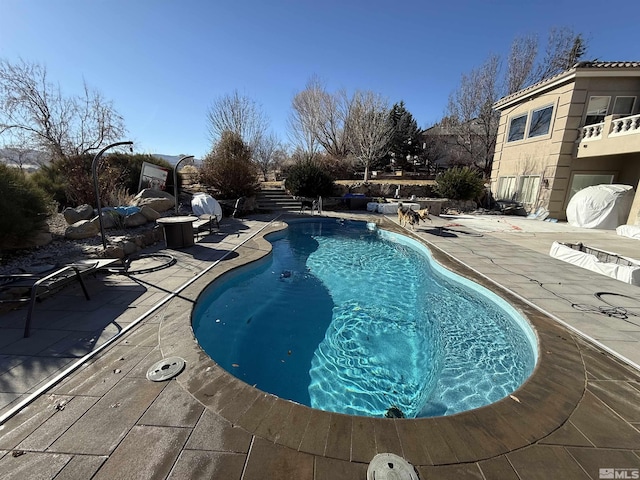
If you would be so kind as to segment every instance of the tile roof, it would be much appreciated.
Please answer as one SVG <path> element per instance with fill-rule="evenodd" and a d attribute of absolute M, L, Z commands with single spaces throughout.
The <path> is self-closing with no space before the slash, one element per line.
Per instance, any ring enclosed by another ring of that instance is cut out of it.
<path fill-rule="evenodd" d="M 613 61 L 609 62 L 595 61 L 583 61 L 575 64 L 572 68 L 640 68 L 640 62 L 636 61 Z"/>
<path fill-rule="evenodd" d="M 576 63 L 573 67 L 558 74 L 540 81 L 511 94 L 501 98 L 494 104 L 494 108 L 498 105 L 506 103 L 515 98 L 520 96 L 525 93 L 536 89 L 542 85 L 549 83 L 566 75 L 573 71 L 574 72 L 580 69 L 609 69 L 640 68 L 640 61 L 614 61 L 608 62 L 593 60 L 595 61 L 584 61 Z"/>

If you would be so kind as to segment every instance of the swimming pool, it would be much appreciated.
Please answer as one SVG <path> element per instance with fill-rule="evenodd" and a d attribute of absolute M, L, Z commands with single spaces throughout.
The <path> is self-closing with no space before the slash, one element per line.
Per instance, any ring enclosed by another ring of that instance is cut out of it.
<path fill-rule="evenodd" d="M 447 415 L 489 404 L 514 392 L 532 372 L 537 359 L 536 338 L 529 324 L 507 302 L 480 286 L 446 270 L 431 260 L 429 250 L 418 242 L 362 222 L 323 220 L 296 222 L 284 231 L 270 236 L 272 255 L 221 278 L 204 291 L 193 310 L 193 329 L 200 345 L 220 366 L 251 385 L 282 397 L 319 409 L 357 415 L 382 416 L 394 406 L 408 417 Z"/>

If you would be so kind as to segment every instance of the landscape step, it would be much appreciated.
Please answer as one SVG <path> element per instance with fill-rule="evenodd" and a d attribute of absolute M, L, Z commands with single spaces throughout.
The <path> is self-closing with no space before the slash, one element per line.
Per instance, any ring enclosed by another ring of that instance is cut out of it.
<path fill-rule="evenodd" d="M 275 189 L 263 189 L 259 191 L 256 197 L 258 208 L 266 210 L 298 210 L 301 206 L 301 202 L 289 195 L 282 189 L 273 188 Z"/>

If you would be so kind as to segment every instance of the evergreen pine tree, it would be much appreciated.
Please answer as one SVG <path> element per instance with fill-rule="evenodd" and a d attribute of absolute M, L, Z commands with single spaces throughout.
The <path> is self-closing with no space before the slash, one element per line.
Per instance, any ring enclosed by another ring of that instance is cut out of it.
<path fill-rule="evenodd" d="M 407 160 L 407 157 L 411 158 L 419 155 L 421 148 L 421 142 L 420 137 L 421 131 L 411 113 L 407 110 L 403 100 L 399 103 L 394 104 L 389 113 L 389 121 L 393 130 L 391 141 L 390 153 L 387 155 L 386 160 L 389 164 L 393 159 L 393 168 L 402 169 L 412 168 L 413 164 L 412 160 Z"/>

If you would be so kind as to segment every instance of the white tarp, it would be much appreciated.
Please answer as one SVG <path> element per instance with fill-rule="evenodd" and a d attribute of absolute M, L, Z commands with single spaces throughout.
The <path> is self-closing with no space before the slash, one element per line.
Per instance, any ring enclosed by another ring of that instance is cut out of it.
<path fill-rule="evenodd" d="M 595 255 L 579 251 L 561 243 L 557 242 L 553 242 L 549 253 L 551 257 L 556 258 L 563 261 L 618 280 L 633 285 L 640 286 L 640 263 L 635 266 L 617 265 L 619 264 L 601 262 Z M 623 257 L 627 260 L 632 261 L 634 260 Z"/>
<path fill-rule="evenodd" d="M 640 240 L 640 225 L 621 225 L 616 228 L 617 235 L 623 236 L 631 238 Z"/>
<path fill-rule="evenodd" d="M 584 228 L 603 229 L 613 230 L 620 225 L 625 224 L 630 211 L 634 196 L 633 187 L 626 185 L 598 185 L 584 188 L 576 193 L 570 200 L 566 210 L 567 221 L 570 225 Z"/>
<path fill-rule="evenodd" d="M 367 211 L 380 213 L 387 214 L 393 214 L 397 213 L 400 203 L 384 203 L 369 202 L 367 205 Z M 411 208 L 415 211 L 420 209 L 420 203 L 405 202 L 401 202 L 403 208 Z"/>
<path fill-rule="evenodd" d="M 215 216 L 219 223 L 222 218 L 222 209 L 219 203 L 211 196 L 205 193 L 196 193 L 193 197 L 191 203 L 193 214 L 197 216 L 206 215 Z"/>

